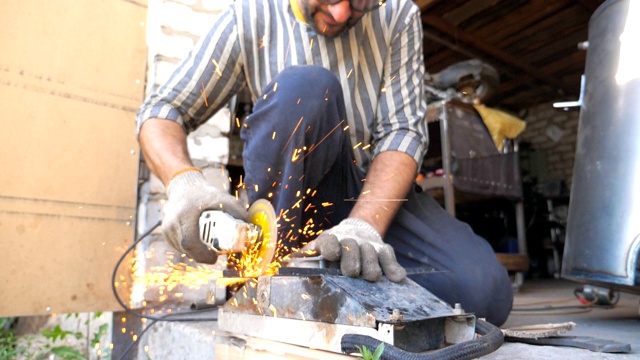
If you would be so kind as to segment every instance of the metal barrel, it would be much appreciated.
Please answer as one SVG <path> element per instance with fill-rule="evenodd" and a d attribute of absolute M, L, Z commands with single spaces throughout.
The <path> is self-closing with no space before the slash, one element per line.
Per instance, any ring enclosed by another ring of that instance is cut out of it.
<path fill-rule="evenodd" d="M 585 72 L 586 80 L 581 108 L 574 168 L 562 274 L 563 278 L 613 287 L 632 292 L 640 292 L 640 281 L 637 268 L 640 239 L 640 52 L 640 0 L 609 0 L 602 4 L 591 17 L 589 25 L 589 41 Z"/>

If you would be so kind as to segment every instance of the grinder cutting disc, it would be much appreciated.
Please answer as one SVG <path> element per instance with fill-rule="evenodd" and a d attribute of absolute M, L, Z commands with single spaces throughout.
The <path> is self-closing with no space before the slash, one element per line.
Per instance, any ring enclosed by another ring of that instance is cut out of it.
<path fill-rule="evenodd" d="M 249 211 L 248 222 L 259 226 L 261 233 L 258 237 L 258 240 L 248 249 L 243 254 L 244 257 L 243 262 L 251 268 L 256 270 L 259 276 L 265 274 L 269 266 L 274 259 L 277 243 L 277 225 L 275 211 L 270 202 L 264 199 L 259 199 L 250 206 Z"/>

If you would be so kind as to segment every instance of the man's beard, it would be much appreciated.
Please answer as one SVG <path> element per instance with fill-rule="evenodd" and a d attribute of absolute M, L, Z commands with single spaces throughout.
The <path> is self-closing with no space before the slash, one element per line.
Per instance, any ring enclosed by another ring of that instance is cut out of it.
<path fill-rule="evenodd" d="M 315 12 L 311 13 L 311 6 L 308 2 L 305 4 L 303 4 L 302 12 L 308 24 L 316 33 L 325 35 L 325 31 L 323 29 L 319 29 L 314 19 L 314 15 L 319 12 L 321 12 L 320 8 L 316 8 Z M 340 31 L 340 32 L 334 35 L 326 35 L 332 37 L 337 37 L 344 33 L 354 26 L 361 18 L 355 19 L 351 16 L 345 25 Z"/>

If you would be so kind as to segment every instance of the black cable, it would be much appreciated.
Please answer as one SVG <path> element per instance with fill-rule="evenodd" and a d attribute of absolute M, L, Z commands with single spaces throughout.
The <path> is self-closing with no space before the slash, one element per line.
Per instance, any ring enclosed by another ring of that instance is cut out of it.
<path fill-rule="evenodd" d="M 504 342 L 504 336 L 501 330 L 488 322 L 478 319 L 476 323 L 476 333 L 482 336 L 427 353 L 414 353 L 403 350 L 385 342 L 384 349 L 380 358 L 384 360 L 394 360 L 398 359 L 409 360 L 462 360 L 475 359 L 493 352 L 499 348 Z M 344 353 L 349 354 L 359 352 L 358 347 L 366 347 L 369 349 L 375 349 L 383 342 L 367 335 L 351 334 L 344 334 L 341 340 L 341 349 Z"/>
<path fill-rule="evenodd" d="M 562 314 L 571 314 L 589 312 L 594 309 L 610 309 L 615 306 L 610 305 L 588 304 L 586 305 L 579 305 L 557 306 L 524 307 L 516 307 L 511 310 L 512 313 L 519 313 L 523 315 L 539 315 Z"/>
<path fill-rule="evenodd" d="M 218 319 L 215 318 L 188 317 L 172 319 L 167 319 L 166 316 L 155 316 L 139 313 L 129 308 L 122 300 L 119 296 L 115 286 L 118 269 L 128 254 L 143 240 L 154 231 L 157 227 L 161 225 L 161 221 L 159 221 L 130 245 L 120 257 L 115 266 L 113 271 L 111 284 L 113 293 L 117 301 L 124 310 L 126 312 L 139 318 L 158 321 L 191 321 L 195 322 L 204 321 L 214 321 Z M 181 315 L 192 314 L 195 312 L 203 312 L 212 309 L 205 309 L 203 310 L 185 311 L 166 315 L 176 316 Z"/>
<path fill-rule="evenodd" d="M 126 305 L 119 296 L 115 286 L 117 273 L 120 266 L 128 254 L 143 240 L 152 233 L 155 229 L 161 225 L 161 221 L 157 223 L 144 233 L 127 248 L 117 261 L 112 274 L 111 287 L 115 298 L 125 312 L 142 319 L 153 320 L 138 336 L 137 341 L 132 341 L 120 356 L 119 360 L 125 359 L 124 357 L 142 337 L 154 324 L 160 321 L 184 321 L 188 322 L 211 321 L 217 320 L 217 317 L 210 318 L 206 317 L 188 317 L 168 318 L 170 317 L 179 316 L 188 314 L 201 313 L 213 310 L 214 308 L 197 309 L 193 310 L 173 313 L 160 316 L 152 316 L 139 313 L 133 310 Z"/>
<path fill-rule="evenodd" d="M 599 299 L 597 297 L 588 303 L 580 289 L 575 289 L 574 294 L 582 304 L 580 305 L 555 306 L 549 305 L 534 307 L 514 307 L 511 312 L 555 312 L 565 310 L 575 310 L 587 312 L 593 309 L 613 309 L 619 300 L 619 293 L 615 292 L 614 293 L 608 304 L 603 304 L 599 303 Z"/>
<path fill-rule="evenodd" d="M 133 347 L 139 341 L 132 341 L 129 345 L 120 356 L 117 360 L 123 360 L 124 358 L 127 354 Z M 151 328 L 151 326 L 155 324 L 159 320 L 153 320 L 152 322 L 148 324 L 146 328 L 138 335 L 138 339 L 141 339 L 145 332 Z"/>
<path fill-rule="evenodd" d="M 166 319 L 170 316 L 180 315 L 180 313 L 173 313 L 171 314 L 166 314 L 162 316 L 160 320 L 154 320 L 149 323 L 138 335 L 137 340 L 133 341 L 129 345 L 119 357 L 118 360 L 122 360 L 128 352 L 132 349 L 134 345 L 140 341 L 145 333 L 156 323 L 160 321 L 180 321 L 178 320 Z M 193 312 L 202 311 L 200 312 L 206 311 L 212 309 L 210 307 L 205 309 L 193 309 L 193 306 L 192 309 L 197 311 L 191 311 Z"/>

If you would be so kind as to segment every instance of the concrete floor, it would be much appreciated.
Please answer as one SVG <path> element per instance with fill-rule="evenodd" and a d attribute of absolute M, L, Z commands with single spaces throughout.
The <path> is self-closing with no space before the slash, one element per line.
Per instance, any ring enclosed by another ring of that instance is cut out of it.
<path fill-rule="evenodd" d="M 582 349 L 565 347 L 531 345 L 516 343 L 506 343 L 494 353 L 487 355 L 483 359 L 503 360 L 514 359 L 640 359 L 640 296 L 626 293 L 620 293 L 620 299 L 616 306 L 608 309 L 594 308 L 587 311 L 577 309 L 560 311 L 520 312 L 514 310 L 502 328 L 507 328 L 527 325 L 570 322 L 576 323 L 576 328 L 562 335 L 573 336 L 588 336 L 601 339 L 606 339 L 631 344 L 632 353 L 626 354 L 605 354 Z M 562 280 L 526 280 L 515 297 L 514 309 L 530 307 L 561 306 L 581 305 L 574 296 L 573 291 L 582 285 Z"/>

